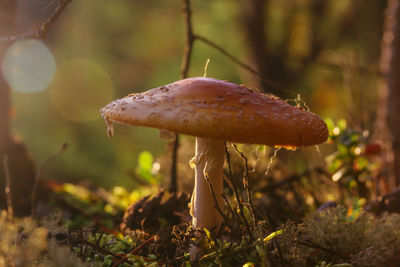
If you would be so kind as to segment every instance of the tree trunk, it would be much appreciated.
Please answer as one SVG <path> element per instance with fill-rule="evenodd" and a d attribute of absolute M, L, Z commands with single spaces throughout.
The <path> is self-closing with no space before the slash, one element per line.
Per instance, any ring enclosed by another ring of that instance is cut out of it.
<path fill-rule="evenodd" d="M 7 84 L 4 79 L 1 70 L 0 72 L 0 191 L 0 208 L 6 208 L 5 185 L 5 171 L 3 167 L 3 163 L 5 160 L 5 156 L 9 154 L 9 150 L 11 142 L 10 125 L 10 90 Z M 0 2 L 0 37 L 6 36 L 10 35 L 15 23 L 16 13 L 16 9 L 17 1 L 11 0 L 5 0 Z M 4 54 L 9 44 L 6 42 L 0 44 L 0 71 Z"/>
<path fill-rule="evenodd" d="M 398 118 L 400 111 L 400 0 L 389 0 L 387 6 L 385 13 L 385 17 L 382 41 L 380 69 L 383 77 L 379 90 L 380 102 L 378 106 L 376 127 L 375 131 L 378 139 L 380 139 L 384 148 L 383 159 L 383 174 L 389 181 L 390 187 L 393 188 L 400 185 L 400 124 Z"/>
<path fill-rule="evenodd" d="M 319 25 L 327 10 L 327 1 L 321 0 L 315 0 L 310 3 L 311 9 L 313 13 L 311 26 L 313 35 L 311 42 L 309 55 L 300 63 L 304 66 L 298 70 L 294 70 L 287 64 L 288 56 L 288 46 L 291 31 L 290 20 L 292 14 L 288 14 L 285 22 L 286 26 L 281 47 L 272 49 L 267 41 L 267 34 L 265 24 L 267 20 L 269 0 L 246 0 L 241 3 L 243 28 L 249 48 L 250 55 L 254 63 L 262 77 L 259 81 L 261 87 L 266 92 L 274 94 L 283 98 L 293 98 L 294 92 L 289 89 L 294 84 L 301 78 L 309 64 L 313 62 L 323 48 L 323 42 L 319 35 Z M 294 9 L 289 12 L 293 13 Z"/>
<path fill-rule="evenodd" d="M 269 78 L 270 71 L 269 66 L 273 66 L 271 60 L 267 52 L 267 46 L 265 24 L 265 20 L 266 0 L 248 0 L 243 2 L 243 12 L 242 14 L 244 30 L 249 47 L 250 52 L 252 60 L 263 77 Z M 259 82 L 264 91 L 268 91 L 276 95 L 280 95 L 279 89 L 266 84 L 264 80 L 260 78 Z"/>
<path fill-rule="evenodd" d="M 31 158 L 29 155 L 25 146 L 21 140 L 13 140 L 11 132 L 11 123 L 10 112 L 11 106 L 10 89 L 8 85 L 1 74 L 1 64 L 4 54 L 10 43 L 6 42 L 0 43 L 0 209 L 6 208 L 5 191 L 5 172 L 3 166 L 4 156 L 8 155 L 8 166 L 10 178 L 10 189 L 12 197 L 12 203 L 14 215 L 21 216 L 30 215 L 31 209 L 31 202 L 30 198 L 35 176 L 35 167 Z M 0 0 L 0 37 L 9 36 L 15 34 L 15 29 L 17 8 L 18 0 Z M 40 197 L 45 196 L 41 192 Z"/>
<path fill-rule="evenodd" d="M 3 158 L 7 151 L 9 146 L 11 137 L 10 132 L 10 92 L 9 88 L 7 84 L 4 80 L 2 75 L 0 75 L 0 159 L 2 163 Z M 12 30 L 15 23 L 17 0 L 2 0 L 0 3 L 0 36 L 7 36 L 12 34 Z M 5 43 L 0 43 L 0 62 L 1 64 L 4 53 L 8 46 L 8 42 L 3 42 Z M 0 170 L 2 170 L 1 166 Z"/>

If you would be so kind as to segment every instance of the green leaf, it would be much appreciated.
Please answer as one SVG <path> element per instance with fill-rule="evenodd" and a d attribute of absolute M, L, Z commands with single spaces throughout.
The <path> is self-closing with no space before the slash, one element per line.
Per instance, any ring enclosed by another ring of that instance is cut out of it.
<path fill-rule="evenodd" d="M 138 160 L 138 164 L 136 170 L 136 174 L 147 182 L 149 183 L 153 183 L 153 184 L 157 182 L 153 174 L 152 175 L 152 170 L 154 159 L 153 155 L 148 151 L 142 151 L 139 155 Z"/>
<path fill-rule="evenodd" d="M 357 158 L 356 159 L 356 164 L 357 170 L 355 171 L 363 171 L 368 167 L 369 163 L 368 159 L 367 159 L 363 157 L 359 157 Z"/>
<path fill-rule="evenodd" d="M 326 118 L 325 121 L 326 124 L 330 135 L 332 135 L 333 130 L 335 126 L 334 121 L 330 118 Z"/>
<path fill-rule="evenodd" d="M 338 120 L 337 125 L 341 131 L 345 130 L 347 127 L 347 122 L 346 120 L 342 118 L 343 119 Z"/>
<path fill-rule="evenodd" d="M 202 229 L 205 231 L 207 239 L 206 240 L 206 246 L 211 249 L 211 248 L 215 247 L 215 243 L 213 239 L 209 230 L 205 228 Z"/>
<path fill-rule="evenodd" d="M 341 168 L 343 164 L 343 160 L 341 159 L 336 158 L 336 159 L 333 160 L 333 161 L 329 163 L 328 168 L 330 172 L 335 172 Z"/>
<path fill-rule="evenodd" d="M 151 170 L 152 168 L 153 161 L 154 159 L 152 154 L 148 151 L 143 151 L 139 154 L 138 163 L 138 167 L 143 169 L 146 170 Z"/>

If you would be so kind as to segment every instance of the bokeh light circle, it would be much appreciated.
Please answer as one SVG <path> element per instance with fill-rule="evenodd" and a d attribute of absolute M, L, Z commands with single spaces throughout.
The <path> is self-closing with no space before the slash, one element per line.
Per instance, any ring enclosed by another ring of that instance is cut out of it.
<path fill-rule="evenodd" d="M 53 80 L 49 87 L 49 93 L 52 103 L 57 111 L 66 119 L 78 122 L 85 122 L 95 120 L 100 118 L 99 112 L 100 108 L 104 106 L 114 98 L 114 92 L 112 80 L 106 71 L 96 62 L 84 59 L 72 59 L 60 65 L 57 70 Z"/>
<path fill-rule="evenodd" d="M 56 67 L 56 62 L 51 52 L 47 47 L 47 46 L 40 41 L 35 39 L 24 39 L 15 42 L 8 48 L 4 55 L 2 63 L 2 74 L 5 80 L 13 90 L 25 93 L 32 93 L 39 92 L 47 88 L 53 77 Z"/>

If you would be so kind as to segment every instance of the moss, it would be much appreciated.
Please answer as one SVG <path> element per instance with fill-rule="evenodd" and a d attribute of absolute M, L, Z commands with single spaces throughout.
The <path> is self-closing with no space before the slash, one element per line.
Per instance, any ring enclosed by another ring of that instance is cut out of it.
<path fill-rule="evenodd" d="M 205 229 L 203 240 L 194 238 L 194 229 L 184 224 L 174 226 L 171 233 L 165 239 L 161 234 L 147 233 L 142 230 L 131 230 L 126 237 L 100 233 L 94 230 L 69 231 L 64 228 L 57 216 L 39 221 L 29 218 L 8 220 L 5 212 L 0 212 L 0 266 L 32 266 L 32 262 L 37 266 L 112 266 L 120 261 L 120 266 L 155 266 L 166 264 L 177 266 L 183 265 L 190 266 L 189 253 L 191 245 L 199 246 L 203 252 L 196 261 L 196 266 L 318 266 L 322 267 L 367 266 L 398 266 L 400 247 L 400 215 L 386 213 L 378 217 L 368 213 L 362 213 L 356 218 L 348 215 L 348 211 L 343 206 L 313 213 L 300 223 L 288 222 L 272 232 L 269 223 L 261 220 L 255 225 L 250 221 L 251 229 L 245 229 L 243 225 L 237 225 L 243 231 L 241 235 L 233 235 L 228 228 L 218 235 Z M 175 252 L 166 253 L 165 247 L 167 243 L 174 244 Z M 241 223 L 232 219 L 232 223 Z"/>
<path fill-rule="evenodd" d="M 294 266 L 316 266 L 321 264 L 322 262 L 335 264 L 350 263 L 356 266 L 390 266 L 391 263 L 394 266 L 399 263 L 396 257 L 400 251 L 400 214 L 385 214 L 379 218 L 367 213 L 362 213 L 357 219 L 350 219 L 346 213 L 346 208 L 339 207 L 315 213 L 300 224 L 296 224 L 289 222 L 282 227 L 284 233 L 276 238 L 279 243 L 286 262 Z"/>

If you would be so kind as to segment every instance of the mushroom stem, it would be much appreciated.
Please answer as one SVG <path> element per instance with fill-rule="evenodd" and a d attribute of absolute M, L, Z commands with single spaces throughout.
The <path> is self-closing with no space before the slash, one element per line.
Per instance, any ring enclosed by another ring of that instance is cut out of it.
<path fill-rule="evenodd" d="M 223 140 L 196 137 L 196 152 L 195 157 L 190 161 L 191 165 L 195 170 L 195 185 L 191 201 L 191 207 L 192 223 L 195 228 L 202 228 L 204 227 L 208 229 L 219 228 L 223 219 L 215 206 L 215 201 L 209 185 L 205 177 L 206 176 L 210 183 L 217 203 L 219 207 L 222 207 L 223 177 L 223 169 L 225 145 Z"/>

